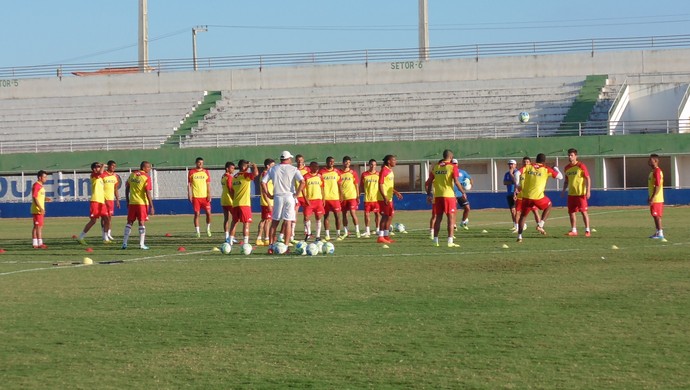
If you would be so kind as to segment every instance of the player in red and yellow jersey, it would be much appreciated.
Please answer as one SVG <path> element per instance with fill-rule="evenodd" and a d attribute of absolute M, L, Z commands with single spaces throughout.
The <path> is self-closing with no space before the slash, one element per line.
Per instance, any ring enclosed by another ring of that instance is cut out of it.
<path fill-rule="evenodd" d="M 90 213 L 89 220 L 80 234 L 77 240 L 81 245 L 86 245 L 85 236 L 98 219 L 106 215 L 105 202 L 104 187 L 102 174 L 104 169 L 104 164 L 97 162 L 93 162 L 91 165 L 91 170 L 90 180 L 91 186 L 90 209 Z M 110 243 L 111 241 L 104 237 L 103 243 Z"/>
<path fill-rule="evenodd" d="M 125 184 L 125 198 L 128 202 L 128 208 L 127 221 L 123 235 L 123 242 L 122 249 L 127 249 L 129 238 L 134 221 L 138 221 L 139 227 L 139 248 L 148 251 L 149 247 L 145 245 L 145 239 L 146 229 L 145 225 L 149 215 L 154 215 L 155 211 L 153 203 L 152 188 L 152 181 L 150 175 L 151 168 L 151 163 L 147 161 L 142 161 L 140 165 L 140 169 L 131 173 Z"/>
<path fill-rule="evenodd" d="M 302 176 L 302 177 L 311 171 L 309 167 L 305 165 L 305 160 L 303 154 L 297 154 L 295 157 L 296 167 Z M 295 203 L 295 213 L 299 212 L 300 206 L 303 211 L 306 206 L 305 198 L 300 192 L 297 196 L 297 200 Z M 296 225 L 296 221 L 292 221 L 292 234 L 291 241 L 294 241 L 294 236 L 296 231 L 295 227 Z M 296 181 L 295 188 L 298 188 L 299 185 Z M 287 222 L 283 221 L 283 225 Z M 284 227 L 281 231 L 285 231 Z M 307 221 L 302 221 L 305 223 Z"/>
<path fill-rule="evenodd" d="M 378 235 L 378 227 L 380 222 L 380 218 L 377 197 L 378 191 L 379 173 L 376 168 L 377 167 L 377 163 L 375 159 L 370 159 L 368 163 L 368 169 L 361 174 L 360 189 L 360 193 L 364 194 L 363 198 L 364 202 L 364 220 L 366 227 L 362 237 L 371 237 L 370 224 L 370 213 L 374 212 L 375 220 L 375 234 Z"/>
<path fill-rule="evenodd" d="M 233 217 L 230 229 L 230 243 L 234 242 L 236 226 L 241 221 L 243 225 L 243 232 L 244 238 L 242 243 L 249 243 L 250 226 L 252 221 L 251 200 L 251 187 L 253 180 L 258 176 L 258 169 L 256 164 L 243 159 L 238 162 L 239 172 L 236 173 L 232 183 L 232 187 L 230 194 L 233 200 Z"/>
<path fill-rule="evenodd" d="M 439 246 L 438 236 L 444 213 L 447 217 L 448 247 L 459 247 L 459 245 L 453 242 L 453 235 L 457 206 L 457 202 L 454 189 L 454 185 L 458 187 L 464 196 L 464 190 L 458 179 L 459 175 L 458 166 L 452 163 L 453 155 L 452 151 L 446 149 L 443 153 L 443 160 L 436 164 L 432 169 L 429 175 L 431 181 L 427 181 L 426 192 L 429 199 L 432 199 L 432 186 L 433 188 L 433 215 L 435 216 L 434 223 L 434 245 Z"/>
<path fill-rule="evenodd" d="M 402 195 L 394 187 L 394 174 L 393 169 L 397 163 L 397 159 L 395 155 L 386 155 L 383 160 L 382 168 L 379 175 L 379 189 L 377 195 L 381 217 L 377 242 L 380 243 L 390 243 L 395 242 L 390 239 L 390 229 L 394 215 L 393 196 L 400 200 L 402 199 Z"/>
<path fill-rule="evenodd" d="M 115 161 L 109 160 L 106 165 L 106 169 L 102 176 L 103 178 L 105 205 L 106 214 L 101 219 L 104 236 L 104 240 L 114 240 L 111 233 L 112 223 L 112 217 L 114 214 L 116 208 L 120 209 L 120 203 L 118 191 L 121 185 L 121 181 L 120 177 L 116 172 L 117 165 Z"/>
<path fill-rule="evenodd" d="M 33 225 L 32 232 L 32 244 L 34 249 L 45 249 L 48 247 L 43 243 L 42 236 L 42 229 L 44 225 L 45 207 L 45 202 L 50 202 L 51 198 L 45 196 L 45 190 L 44 185 L 47 180 L 47 172 L 41 169 L 37 174 L 37 179 L 32 188 L 32 201 L 30 209 L 32 216 Z"/>
<path fill-rule="evenodd" d="M 560 172 L 557 167 L 552 168 L 545 165 L 546 157 L 543 153 L 537 154 L 536 164 L 525 166 L 521 176 L 520 188 L 523 193 L 522 208 L 519 223 L 518 237 L 517 241 L 522 243 L 522 234 L 525 220 L 528 213 L 535 207 L 542 210 L 541 218 L 536 228 L 539 233 L 546 234 L 544 227 L 545 222 L 549 215 L 552 207 L 551 200 L 544 194 L 548 178 L 551 177 L 559 180 L 564 177 Z"/>
<path fill-rule="evenodd" d="M 310 171 L 303 176 L 305 184 L 302 194 L 306 204 L 303 210 L 304 221 L 305 241 L 312 236 L 311 223 L 310 216 L 315 214 L 316 226 L 316 240 L 320 240 L 320 236 L 322 227 L 322 218 L 324 214 L 324 181 L 319 171 L 319 166 L 317 162 L 311 162 L 309 167 Z"/>
<path fill-rule="evenodd" d="M 564 174 L 565 180 L 561 196 L 564 196 L 566 189 L 568 190 L 567 206 L 571 227 L 571 231 L 565 234 L 568 236 L 578 236 L 576 225 L 576 213 L 581 212 L 585 227 L 585 236 L 590 238 L 590 222 L 588 214 L 588 202 L 591 192 L 591 179 L 587 168 L 585 164 L 578 160 L 578 154 L 576 149 L 572 148 L 568 150 L 569 163 L 564 169 Z"/>
<path fill-rule="evenodd" d="M 522 174 L 527 166 L 531 165 L 531 157 L 525 156 L 522 160 L 522 167 L 517 170 L 514 174 L 516 184 L 515 189 L 515 200 L 516 216 L 516 220 L 519 221 L 522 210 L 523 197 L 523 193 L 518 185 L 522 176 Z M 534 216 L 536 225 L 540 222 L 539 215 L 536 207 L 532 207 L 532 212 Z M 517 233 L 519 229 L 518 223 L 516 222 L 513 230 L 512 231 L 513 233 Z M 527 228 L 526 221 L 523 225 L 523 230 Z"/>
<path fill-rule="evenodd" d="M 321 169 L 320 173 L 324 181 L 324 204 L 325 212 L 324 223 L 326 231 L 325 240 L 330 240 L 330 227 L 329 216 L 332 211 L 334 216 L 336 225 L 336 237 L 340 237 L 341 223 L 341 204 L 342 196 L 341 185 L 342 183 L 340 171 L 334 167 L 334 158 L 330 156 L 326 158 L 326 167 Z"/>
<path fill-rule="evenodd" d="M 261 221 L 259 223 L 256 244 L 258 246 L 267 246 L 270 241 L 270 236 L 269 232 L 273 213 L 273 181 L 269 179 L 267 180 L 266 187 L 267 192 L 264 192 L 262 185 L 260 189 Z M 264 169 L 260 176 L 262 180 L 268 173 L 269 169 L 275 165 L 275 160 L 268 158 L 264 160 Z"/>
<path fill-rule="evenodd" d="M 342 199 L 341 203 L 343 227 L 344 234 L 337 239 L 340 240 L 345 238 L 349 235 L 348 228 L 348 220 L 347 215 L 349 213 L 355 226 L 355 233 L 357 238 L 361 237 L 359 226 L 358 218 L 356 214 L 359 204 L 359 176 L 356 171 L 351 169 L 351 158 L 348 156 L 343 156 L 343 167 L 341 170 L 341 183 Z"/>
<path fill-rule="evenodd" d="M 230 190 L 232 187 L 232 181 L 234 177 L 235 165 L 233 162 L 228 161 L 225 165 L 225 171 L 221 179 L 222 192 L 220 201 L 224 217 L 223 225 L 226 243 L 229 241 L 229 226 L 232 213 L 233 201 L 230 195 Z"/>
<path fill-rule="evenodd" d="M 651 154 L 648 160 L 648 164 L 651 168 L 651 171 L 648 177 L 648 203 L 650 207 L 650 212 L 655 223 L 656 233 L 649 238 L 656 239 L 665 240 L 662 224 L 662 220 L 664 204 L 664 194 L 663 190 L 664 180 L 663 172 L 659 166 L 659 156 L 656 154 Z"/>
<path fill-rule="evenodd" d="M 195 168 L 190 169 L 188 176 L 188 199 L 193 206 L 194 216 L 193 220 L 196 236 L 200 237 L 199 217 L 201 209 L 205 209 L 207 228 L 207 236 L 212 237 L 211 226 L 211 191 L 210 186 L 211 180 L 210 173 L 204 167 L 204 159 L 198 156 L 195 161 Z"/>

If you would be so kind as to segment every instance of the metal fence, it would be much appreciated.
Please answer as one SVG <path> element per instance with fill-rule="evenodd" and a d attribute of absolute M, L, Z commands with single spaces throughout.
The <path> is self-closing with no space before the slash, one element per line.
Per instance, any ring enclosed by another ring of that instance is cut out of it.
<path fill-rule="evenodd" d="M 571 52 L 590 52 L 593 57 L 598 52 L 625 50 L 681 48 L 690 47 L 690 35 L 671 35 L 665 36 L 584 39 L 532 42 L 484 44 L 433 47 L 425 51 L 430 59 L 475 58 L 515 55 L 548 54 Z M 372 49 L 303 53 L 272 54 L 213 57 L 201 57 L 196 60 L 197 69 L 257 68 L 317 64 L 330 64 L 363 63 L 408 60 L 418 60 L 420 53 L 419 48 L 406 48 L 402 49 Z M 105 62 L 5 67 L 0 68 L 0 79 L 10 79 L 44 77 L 69 77 L 74 72 L 94 72 L 108 68 L 140 68 L 152 72 L 190 71 L 196 69 L 193 58 L 152 60 L 145 64 L 141 64 L 136 61 L 124 62 Z"/>

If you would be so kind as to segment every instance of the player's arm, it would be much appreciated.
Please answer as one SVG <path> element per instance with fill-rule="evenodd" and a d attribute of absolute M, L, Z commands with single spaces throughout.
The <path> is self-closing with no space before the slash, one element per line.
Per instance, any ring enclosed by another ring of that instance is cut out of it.
<path fill-rule="evenodd" d="M 384 188 L 384 184 L 380 179 L 379 181 L 379 193 L 382 197 L 385 204 L 388 204 L 389 202 L 386 196 Z"/>
<path fill-rule="evenodd" d="M 465 189 L 463 185 L 460 182 L 457 176 L 453 178 L 454 182 L 454 184 L 457 188 L 462 194 L 462 197 L 465 197 L 466 195 Z M 471 177 L 470 180 L 471 182 Z"/>
<path fill-rule="evenodd" d="M 648 203 L 651 204 L 653 199 L 658 195 L 661 189 L 661 177 L 659 173 L 659 170 L 655 170 L 654 175 L 654 187 L 652 195 L 648 200 Z"/>
<path fill-rule="evenodd" d="M 522 173 L 520 170 L 516 170 L 515 174 L 514 175 L 516 188 L 516 192 L 518 192 L 522 190 L 521 185 L 521 177 Z"/>
<path fill-rule="evenodd" d="M 125 202 L 129 203 L 129 199 L 130 191 L 129 182 L 127 182 L 125 188 Z"/>
<path fill-rule="evenodd" d="M 189 175 L 187 185 L 188 199 L 191 203 L 192 201 L 192 179 Z M 191 175 L 191 173 L 189 174 Z"/>
<path fill-rule="evenodd" d="M 40 207 L 36 194 L 35 193 L 32 197 L 32 201 L 34 204 L 40 215 L 44 213 L 44 211 L 42 207 Z"/>
<path fill-rule="evenodd" d="M 212 197 L 211 190 L 211 186 L 210 175 L 209 175 L 206 183 L 207 191 L 207 201 L 210 202 Z"/>
<path fill-rule="evenodd" d="M 568 176 L 565 176 L 564 181 L 563 188 L 561 192 L 561 197 L 564 197 L 567 190 L 569 186 L 569 180 Z"/>
<path fill-rule="evenodd" d="M 146 190 L 146 194 L 148 201 L 149 209 L 150 209 L 149 213 L 150 215 L 154 215 L 155 214 L 155 210 L 153 201 L 152 190 L 148 189 Z"/>
<path fill-rule="evenodd" d="M 298 187 L 296 191 L 296 194 L 303 194 L 304 191 L 306 186 L 306 182 L 303 177 L 302 179 L 298 181 L 299 183 Z M 306 200 L 306 197 L 305 198 Z"/>

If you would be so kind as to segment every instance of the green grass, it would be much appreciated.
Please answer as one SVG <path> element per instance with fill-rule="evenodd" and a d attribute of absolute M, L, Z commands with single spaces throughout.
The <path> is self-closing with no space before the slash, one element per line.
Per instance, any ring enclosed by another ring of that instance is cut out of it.
<path fill-rule="evenodd" d="M 461 249 L 433 248 L 427 234 L 428 212 L 399 212 L 395 219 L 405 223 L 411 233 L 395 235 L 398 241 L 385 250 L 372 239 L 336 241 L 336 256 L 266 256 L 262 247 L 251 256 L 225 255 L 209 251 L 221 238 L 191 238 L 191 216 L 154 216 L 148 226 L 150 251 L 102 246 L 92 233 L 94 253 L 88 254 L 69 238 L 83 227 L 86 218 L 48 218 L 45 233 L 48 250 L 30 249 L 30 220 L 0 219 L 0 246 L 8 252 L 0 256 L 0 381 L 2 388 L 401 388 L 683 388 L 690 382 L 689 315 L 690 265 L 688 258 L 690 208 L 666 208 L 665 223 L 668 243 L 649 240 L 653 225 L 647 210 L 640 208 L 592 208 L 593 237 L 563 238 L 567 222 L 564 210 L 555 209 L 543 238 L 530 227 L 522 244 L 515 243 L 504 210 L 473 210 L 470 230 L 456 233 Z M 86 255 L 97 261 L 124 260 L 124 264 L 53 267 L 53 261 L 80 261 Z M 116 218 L 117 233 L 123 220 Z"/>

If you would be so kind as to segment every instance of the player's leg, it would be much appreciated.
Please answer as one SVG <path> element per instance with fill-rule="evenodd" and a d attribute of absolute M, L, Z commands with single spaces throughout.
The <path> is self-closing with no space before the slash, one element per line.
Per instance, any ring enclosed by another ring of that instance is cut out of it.
<path fill-rule="evenodd" d="M 98 220 L 98 217 L 90 217 L 89 221 L 86 224 L 83 229 L 78 238 L 78 242 L 83 245 L 87 245 L 84 239 L 89 230 L 95 225 L 97 220 Z"/>
<path fill-rule="evenodd" d="M 324 213 L 323 220 L 323 224 L 325 231 L 325 240 L 330 240 L 330 221 L 329 217 L 331 213 L 329 204 L 327 203 L 326 202 L 325 208 L 326 208 Z"/>
<path fill-rule="evenodd" d="M 200 215 L 200 210 L 194 210 L 193 220 L 193 224 L 195 229 L 195 233 L 197 237 L 200 237 L 199 219 Z"/>
<path fill-rule="evenodd" d="M 588 211 L 583 211 L 581 212 L 583 220 L 583 221 L 585 228 L 585 233 L 586 237 L 589 237 L 591 233 L 590 232 L 590 221 L 588 213 Z"/>
<path fill-rule="evenodd" d="M 206 222 L 207 226 L 206 232 L 208 237 L 212 237 L 211 224 L 211 218 L 212 220 L 211 213 L 211 206 L 210 202 L 206 201 L 208 202 L 205 205 Z"/>
<path fill-rule="evenodd" d="M 222 206 L 223 208 L 223 218 L 224 216 L 223 226 L 225 237 L 226 243 L 229 239 L 229 227 L 231 210 L 229 206 Z"/>
<path fill-rule="evenodd" d="M 360 238 L 361 236 L 358 217 L 356 212 L 357 210 L 357 203 L 355 203 L 350 206 L 350 210 L 349 210 L 351 218 L 355 226 L 355 234 L 357 238 Z"/>
<path fill-rule="evenodd" d="M 348 229 L 349 223 L 347 215 L 347 206 L 346 208 L 344 202 L 341 202 L 341 209 L 339 215 L 341 220 L 343 231 L 343 236 L 338 235 L 340 239 L 346 237 L 349 233 Z"/>
<path fill-rule="evenodd" d="M 468 224 L 469 222 L 470 205 L 469 200 L 465 197 L 463 208 L 463 214 L 462 218 L 461 225 L 463 229 L 468 230 L 469 228 Z"/>

